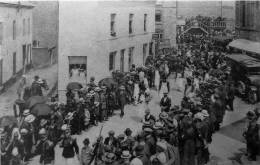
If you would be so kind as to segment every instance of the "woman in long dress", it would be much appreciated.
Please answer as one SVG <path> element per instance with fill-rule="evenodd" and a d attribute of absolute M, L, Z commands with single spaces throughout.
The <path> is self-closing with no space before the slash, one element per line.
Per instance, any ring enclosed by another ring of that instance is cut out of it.
<path fill-rule="evenodd" d="M 23 98 L 24 90 L 24 89 L 26 85 L 26 77 L 27 76 L 23 75 L 21 80 L 20 81 L 18 85 L 17 91 L 18 99 L 22 99 Z"/>
<path fill-rule="evenodd" d="M 159 90 L 160 90 L 159 94 L 160 98 L 162 98 L 164 93 L 169 93 L 169 83 L 166 78 L 165 76 L 160 83 L 160 87 Z"/>
<path fill-rule="evenodd" d="M 160 80 L 160 76 L 158 68 L 156 68 L 155 73 L 155 77 L 154 84 L 157 91 L 159 90 Z"/>
<path fill-rule="evenodd" d="M 134 84 L 134 104 L 136 105 L 138 103 L 139 93 L 140 91 L 138 82 L 137 80 Z"/>

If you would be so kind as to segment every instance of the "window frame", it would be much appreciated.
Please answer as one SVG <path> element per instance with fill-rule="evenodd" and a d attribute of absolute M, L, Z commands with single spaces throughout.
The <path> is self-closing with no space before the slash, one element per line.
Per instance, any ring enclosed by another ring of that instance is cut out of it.
<path fill-rule="evenodd" d="M 117 51 L 112 51 L 114 52 L 110 52 L 109 55 L 109 71 L 111 71 L 115 70 L 115 59 Z M 111 59 L 112 56 L 112 61 Z"/>
<path fill-rule="evenodd" d="M 17 32 L 16 24 L 16 20 L 13 20 L 13 24 L 12 22 L 13 26 L 12 30 L 13 28 L 13 40 L 17 39 L 16 38 Z"/>
<path fill-rule="evenodd" d="M 144 17 L 144 32 L 147 32 L 147 18 L 148 16 L 145 12 Z"/>
<path fill-rule="evenodd" d="M 133 22 L 134 14 L 130 13 L 132 14 L 129 14 L 129 33 L 130 35 L 133 34 L 134 30 L 133 26 Z"/>
<path fill-rule="evenodd" d="M 110 35 L 114 37 L 116 36 L 116 28 L 115 30 L 116 26 L 115 28 L 116 24 L 115 20 L 116 18 L 116 14 L 115 13 L 111 13 L 110 16 Z"/>
<path fill-rule="evenodd" d="M 22 23 L 23 24 L 22 27 L 22 35 L 25 36 L 26 34 L 26 19 L 24 17 Z"/>

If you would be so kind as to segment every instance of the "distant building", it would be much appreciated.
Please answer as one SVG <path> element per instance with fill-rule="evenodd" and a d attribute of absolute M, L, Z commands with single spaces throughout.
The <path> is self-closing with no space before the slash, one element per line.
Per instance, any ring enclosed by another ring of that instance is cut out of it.
<path fill-rule="evenodd" d="M 160 43 L 158 45 L 159 49 L 171 47 L 176 46 L 176 27 L 177 23 L 176 11 L 176 1 L 157 1 L 155 15 L 155 32 L 158 36 L 159 40 Z"/>
<path fill-rule="evenodd" d="M 96 1 L 82 2 L 59 2 L 59 16 L 58 59 L 59 63 L 58 68 L 58 86 L 59 100 L 63 102 L 66 100 L 66 87 L 69 82 L 79 82 L 86 84 L 89 80 L 91 76 L 95 77 L 97 82 L 102 79 L 111 76 L 112 71 L 119 70 L 128 72 L 132 64 L 143 65 L 147 56 L 150 54 L 154 54 L 154 44 L 152 40 L 152 35 L 155 30 L 155 2 L 150 0 L 148 1 L 105 1 L 101 2 Z"/>
<path fill-rule="evenodd" d="M 57 61 L 58 39 L 58 22 L 59 24 L 58 14 L 59 10 L 58 9 L 59 4 L 58 1 L 32 1 L 31 3 L 35 6 L 33 10 L 33 30 L 32 28 L 33 36 L 33 63 L 35 67 L 48 64 Z"/>
<path fill-rule="evenodd" d="M 235 14 L 235 1 L 222 1 L 224 0 L 218 1 L 182 1 L 178 0 L 177 3 L 177 16 L 179 20 L 185 20 L 186 18 L 195 17 L 199 15 L 204 16 L 213 17 L 218 18 L 216 17 L 221 17 L 226 18 L 225 23 L 226 21 L 226 27 L 231 30 L 234 30 Z"/>
<path fill-rule="evenodd" d="M 3 86 L 7 85 L 11 83 L 7 83 L 13 79 L 17 74 L 21 74 L 26 66 L 30 65 L 32 60 L 31 52 L 32 42 L 32 13 L 33 5 L 23 2 L 19 3 L 11 2 L 0 2 L 0 88 L 5 87 Z"/>
<path fill-rule="evenodd" d="M 237 34 L 238 32 L 239 38 L 241 38 L 260 42 L 260 1 L 236 1 L 236 24 L 235 22 L 236 29 Z"/>

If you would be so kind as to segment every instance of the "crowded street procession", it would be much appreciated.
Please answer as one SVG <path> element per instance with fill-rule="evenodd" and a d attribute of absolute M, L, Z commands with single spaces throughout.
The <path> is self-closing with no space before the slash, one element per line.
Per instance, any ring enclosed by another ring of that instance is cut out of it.
<path fill-rule="evenodd" d="M 154 55 L 149 55 L 143 65 L 133 64 L 128 72 L 124 72 L 117 70 L 112 71 L 111 75 L 98 81 L 96 76 L 91 76 L 89 81 L 85 83 L 79 82 L 69 82 L 66 86 L 66 102 L 60 102 L 58 94 L 54 92 L 51 96 L 44 94 L 49 88 L 47 80 L 41 75 L 34 75 L 32 83 L 28 85 L 28 79 L 24 74 L 20 80 L 17 90 L 17 98 L 13 105 L 13 115 L 4 116 L 0 118 L 1 148 L 1 165 L 23 165 L 28 164 L 57 165 L 61 162 L 66 165 L 198 165 L 210 165 L 211 157 L 210 147 L 214 141 L 214 136 L 222 129 L 224 117 L 229 112 L 231 116 L 237 111 L 234 105 L 235 100 L 240 99 L 246 104 L 250 104 L 255 108 L 246 111 L 244 117 L 246 121 L 245 128 L 241 135 L 246 145 L 244 155 L 249 162 L 255 162 L 260 153 L 260 108 L 257 103 L 258 94 L 254 93 L 253 87 L 237 80 L 244 73 L 238 71 L 236 62 L 231 53 L 239 51 L 229 47 L 225 40 L 221 45 L 215 40 L 216 36 L 232 37 L 231 42 L 236 36 L 232 31 L 214 31 L 209 34 L 202 33 L 198 34 L 189 33 L 176 37 L 177 43 L 176 47 L 157 50 Z M 221 17 L 215 18 L 199 16 L 186 19 L 187 26 L 195 22 L 201 22 L 208 24 L 213 21 L 224 21 Z M 108 127 L 107 122 L 116 121 L 112 127 Z M 70 69 L 72 77 L 76 69 Z M 133 121 L 139 128 L 133 128 Z M 124 122 L 123 129 L 118 129 L 117 126 L 121 128 Z"/>

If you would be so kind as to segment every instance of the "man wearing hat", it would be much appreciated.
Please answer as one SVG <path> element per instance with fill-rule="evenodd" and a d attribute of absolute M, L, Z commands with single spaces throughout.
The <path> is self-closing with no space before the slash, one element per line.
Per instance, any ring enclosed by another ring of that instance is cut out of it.
<path fill-rule="evenodd" d="M 34 80 L 31 86 L 31 96 L 42 96 L 43 95 L 42 91 L 41 86 L 39 83 L 40 78 L 39 77 L 37 74 L 35 77 L 34 75 Z"/>
<path fill-rule="evenodd" d="M 98 118 L 100 122 L 104 121 L 102 120 L 101 109 L 100 110 L 101 104 L 100 105 L 101 101 L 100 93 L 101 89 L 100 87 L 96 87 L 95 90 L 94 101 L 95 111 L 96 121 L 97 123 Z"/>
<path fill-rule="evenodd" d="M 108 120 L 108 108 L 107 110 L 108 106 L 108 97 L 106 91 L 106 86 L 102 86 L 101 88 L 100 95 L 100 107 L 102 120 Z"/>
<path fill-rule="evenodd" d="M 142 120 L 143 122 L 147 122 L 150 123 L 151 126 L 153 126 L 156 120 L 156 118 L 150 113 L 150 109 L 147 107 L 145 110 L 145 115 L 143 119 Z"/>
<path fill-rule="evenodd" d="M 122 165 L 129 165 L 130 164 L 130 160 L 132 156 L 130 152 L 131 151 L 125 150 L 123 151 L 122 152 L 122 153 L 120 157 L 122 159 L 119 160 L 119 164 Z"/>
<path fill-rule="evenodd" d="M 126 103 L 126 99 L 127 101 L 126 96 L 127 98 L 125 88 L 123 85 L 119 87 L 118 96 L 117 95 L 119 105 L 120 107 L 121 112 L 120 115 L 121 119 L 124 115 L 124 107 Z"/>
<path fill-rule="evenodd" d="M 62 140 L 60 147 L 63 148 L 62 155 L 65 159 L 66 163 L 66 165 L 73 165 L 75 164 L 74 159 L 75 153 L 79 161 L 79 148 L 77 143 L 76 138 L 75 138 L 71 136 L 71 132 L 69 128 L 68 127 L 65 131 L 65 135 L 63 139 Z"/>
<path fill-rule="evenodd" d="M 3 129 L 1 129 L 0 136 L 1 136 L 0 141 L 1 145 L 0 143 L 1 155 L 1 165 L 8 164 L 9 164 L 8 160 L 9 161 L 8 155 L 6 149 L 9 143 L 9 137 L 7 135 L 7 131 Z"/>
<path fill-rule="evenodd" d="M 115 163 L 116 159 L 116 155 L 114 153 L 109 152 L 105 153 L 102 157 L 102 161 L 103 161 L 105 165 L 113 165 Z"/>
<path fill-rule="evenodd" d="M 129 128 L 127 128 L 124 132 L 126 136 L 126 140 L 125 140 L 128 145 L 129 151 L 132 152 L 132 150 L 135 144 L 135 140 L 133 136 L 132 135 L 132 130 Z"/>
<path fill-rule="evenodd" d="M 134 158 L 130 163 L 130 165 L 149 165 L 150 163 L 149 159 L 144 153 L 144 146 L 140 145 L 139 145 L 135 148 L 134 153 Z"/>
<path fill-rule="evenodd" d="M 211 104 L 209 113 L 211 118 L 213 119 L 215 128 L 216 131 L 220 129 L 220 126 L 223 120 L 224 114 L 225 114 L 225 110 L 223 102 L 222 102 L 218 93 L 216 93 L 212 96 L 213 98 L 212 97 L 212 102 Z"/>
<path fill-rule="evenodd" d="M 90 79 L 90 83 L 88 84 L 89 86 L 89 90 L 94 90 L 97 86 L 95 82 L 95 77 L 92 76 Z"/>
<path fill-rule="evenodd" d="M 108 132 L 108 134 L 109 136 L 105 138 L 104 144 L 106 148 L 108 148 L 112 151 L 110 152 L 114 152 L 117 146 L 118 146 L 118 142 L 114 135 L 115 135 L 115 132 L 112 130 Z"/>
<path fill-rule="evenodd" d="M 40 139 L 37 143 L 35 147 L 35 151 L 33 151 L 37 154 L 40 154 L 40 164 L 43 165 L 53 165 L 54 163 L 55 152 L 54 147 L 55 147 L 53 142 L 48 139 L 48 137 L 47 132 L 45 128 L 41 128 L 39 132 Z"/>
<path fill-rule="evenodd" d="M 259 149 L 259 140 L 260 142 L 259 131 L 260 129 L 258 124 L 257 123 L 257 117 L 254 111 L 250 111 L 247 113 L 247 117 L 249 121 L 247 130 L 243 133 L 243 137 L 244 136 L 246 140 L 247 148 L 248 160 L 252 161 L 256 161 L 256 157 L 258 153 Z"/>
<path fill-rule="evenodd" d="M 168 96 L 168 92 L 164 92 L 163 98 L 161 99 L 160 103 L 161 111 L 164 112 L 169 112 L 171 105 L 171 100 Z"/>

